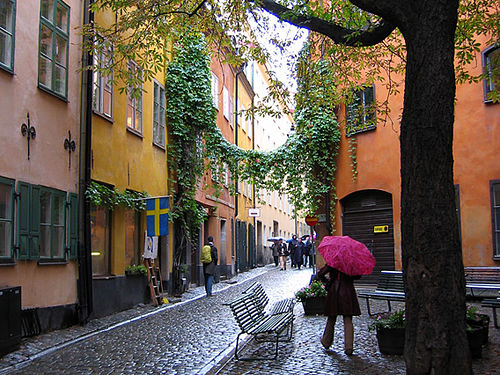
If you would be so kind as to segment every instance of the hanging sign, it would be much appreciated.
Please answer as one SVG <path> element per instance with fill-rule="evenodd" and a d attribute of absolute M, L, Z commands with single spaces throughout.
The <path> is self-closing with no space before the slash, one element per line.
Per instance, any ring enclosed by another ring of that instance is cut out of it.
<path fill-rule="evenodd" d="M 374 226 L 374 233 L 387 233 L 389 229 L 388 225 L 384 225 L 380 226 Z"/>
<path fill-rule="evenodd" d="M 157 257 L 158 245 L 158 237 L 156 236 L 148 236 L 146 230 L 145 234 L 145 238 L 144 251 L 143 258 L 150 259 L 156 259 Z"/>

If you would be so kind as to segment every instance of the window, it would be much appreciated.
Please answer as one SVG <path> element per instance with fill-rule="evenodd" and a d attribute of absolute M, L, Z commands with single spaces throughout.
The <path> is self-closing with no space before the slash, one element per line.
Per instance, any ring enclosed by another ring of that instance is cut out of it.
<path fill-rule="evenodd" d="M 91 206 L 91 245 L 92 267 L 92 271 L 93 275 L 108 275 L 110 271 L 110 210 L 103 207 Z"/>
<path fill-rule="evenodd" d="M 41 0 L 39 44 L 39 73 L 38 78 L 39 86 L 50 91 L 63 98 L 67 97 L 68 56 L 69 38 L 69 7 L 60 0 Z"/>
<path fill-rule="evenodd" d="M 112 75 L 105 75 L 102 70 L 110 66 L 113 52 L 111 47 L 105 48 L 104 46 L 104 50 L 97 50 L 94 54 L 94 60 L 93 64 L 96 69 L 94 70 L 93 75 L 94 94 L 93 97 L 93 110 L 98 113 L 110 118 L 112 118 L 112 106 L 113 98 Z M 100 43 L 105 45 L 105 41 L 96 40 L 96 43 Z"/>
<path fill-rule="evenodd" d="M 78 196 L 73 193 L 68 193 L 46 187 L 34 185 L 19 181 L 17 185 L 18 200 L 17 209 L 17 238 L 18 258 L 31 260 L 42 259 L 65 259 L 68 250 L 70 259 L 77 259 L 78 225 Z"/>
<path fill-rule="evenodd" d="M 64 258 L 65 242 L 65 199 L 66 195 L 64 192 L 46 188 L 40 188 L 40 258 L 47 258 L 60 259 Z"/>
<path fill-rule="evenodd" d="M 132 129 L 142 135 L 142 83 L 139 87 L 134 88 L 129 86 L 127 89 L 127 121 L 126 121 L 128 129 Z M 132 61 L 128 61 L 128 70 L 130 75 L 137 78 L 139 80 L 143 77 L 140 69 L 138 65 Z"/>
<path fill-rule="evenodd" d="M 12 258 L 13 240 L 13 230 L 14 186 L 14 181 L 0 177 L 0 258 Z"/>
<path fill-rule="evenodd" d="M 14 45 L 15 37 L 14 39 L 15 21 L 15 0 L 0 0 L 0 66 L 10 72 L 13 72 L 14 66 Z"/>
<path fill-rule="evenodd" d="M 362 132 L 372 130 L 376 128 L 376 105 L 374 91 L 374 86 L 369 86 L 354 92 L 352 102 L 346 105 L 346 136 L 350 136 Z"/>
<path fill-rule="evenodd" d="M 494 90 L 500 88 L 500 47 L 494 47 L 494 46 L 487 49 L 483 52 L 483 60 L 484 70 L 486 77 L 484 81 L 484 100 L 487 102 L 491 102 L 493 101 L 498 102 L 500 99 L 499 94 L 494 95 Z"/>
<path fill-rule="evenodd" d="M 140 264 L 141 255 L 140 252 L 140 212 L 133 210 L 126 210 L 125 213 L 125 264 L 128 265 Z"/>
<path fill-rule="evenodd" d="M 217 110 L 219 106 L 219 82 L 218 77 L 214 74 L 216 73 L 211 72 L 211 92 L 214 106 Z"/>
<path fill-rule="evenodd" d="M 165 90 L 163 86 L 156 81 L 154 81 L 154 92 L 153 115 L 153 142 L 161 147 L 165 147 Z"/>
<path fill-rule="evenodd" d="M 230 120 L 230 111 L 229 92 L 228 90 L 224 85 L 223 90 L 223 111 L 224 117 L 228 120 Z"/>
<path fill-rule="evenodd" d="M 500 180 L 490 182 L 491 192 L 492 221 L 493 239 L 493 247 L 494 255 L 495 259 L 500 259 Z"/>
<path fill-rule="evenodd" d="M 229 97 L 229 123 L 232 128 L 234 125 L 234 116 L 233 101 L 231 97 Z"/>

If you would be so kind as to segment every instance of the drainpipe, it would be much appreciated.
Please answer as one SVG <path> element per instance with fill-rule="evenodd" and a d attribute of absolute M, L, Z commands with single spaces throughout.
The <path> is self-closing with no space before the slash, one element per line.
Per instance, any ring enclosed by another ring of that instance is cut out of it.
<path fill-rule="evenodd" d="M 82 53 L 82 65 L 83 69 L 82 76 L 81 103 L 80 150 L 79 187 L 79 217 L 78 264 L 78 271 L 79 277 L 77 282 L 78 292 L 78 316 L 80 324 L 85 324 L 93 310 L 92 275 L 91 246 L 90 209 L 90 203 L 85 197 L 85 192 L 90 183 L 91 177 L 91 141 L 92 119 L 92 92 L 93 78 L 92 71 L 84 68 L 92 64 L 92 52 Z M 90 8 L 94 0 L 85 0 L 84 5 L 84 24 L 92 24 L 94 20 L 94 15 Z"/>

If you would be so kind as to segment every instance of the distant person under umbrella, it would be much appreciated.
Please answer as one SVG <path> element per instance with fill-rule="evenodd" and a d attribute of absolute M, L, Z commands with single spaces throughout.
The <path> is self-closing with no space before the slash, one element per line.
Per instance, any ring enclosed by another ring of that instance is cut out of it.
<path fill-rule="evenodd" d="M 292 239 L 288 241 L 288 251 L 290 255 L 291 261 L 291 267 L 295 267 L 296 263 L 295 262 L 295 254 L 298 242 L 296 234 L 292 235 Z"/>
<path fill-rule="evenodd" d="M 294 254 L 291 256 L 294 258 L 294 262 L 298 269 L 300 270 L 303 263 L 303 256 L 305 249 L 304 243 L 303 243 L 301 238 L 299 237 L 297 241 L 297 243 Z"/>

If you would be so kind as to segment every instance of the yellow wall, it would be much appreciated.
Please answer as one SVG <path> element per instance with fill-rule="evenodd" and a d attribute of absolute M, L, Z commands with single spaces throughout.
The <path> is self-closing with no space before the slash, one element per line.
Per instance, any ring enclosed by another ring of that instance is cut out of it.
<path fill-rule="evenodd" d="M 101 182 L 112 185 L 118 190 L 123 191 L 127 189 L 139 192 L 145 191 L 151 196 L 161 196 L 168 195 L 168 177 L 167 154 L 166 150 L 153 144 L 153 81 L 143 84 L 144 91 L 142 98 L 142 135 L 140 136 L 127 128 L 126 119 L 127 97 L 125 93 L 120 94 L 118 90 L 123 83 L 113 86 L 113 118 L 112 122 L 97 114 L 93 114 L 92 135 L 92 179 Z M 111 273 L 116 275 L 124 274 L 125 265 L 125 209 L 117 208 L 112 212 L 111 245 Z M 140 247 L 142 252 L 144 246 L 145 212 L 143 212 L 139 238 Z M 114 21 L 112 15 L 101 15 L 96 15 L 96 22 L 103 22 L 108 24 Z M 165 81 L 165 74 L 163 70 L 153 77 L 164 87 Z M 170 250 L 172 234 L 168 238 Z M 168 135 L 166 134 L 165 145 L 168 145 Z M 173 233 L 171 226 L 169 232 Z"/>

